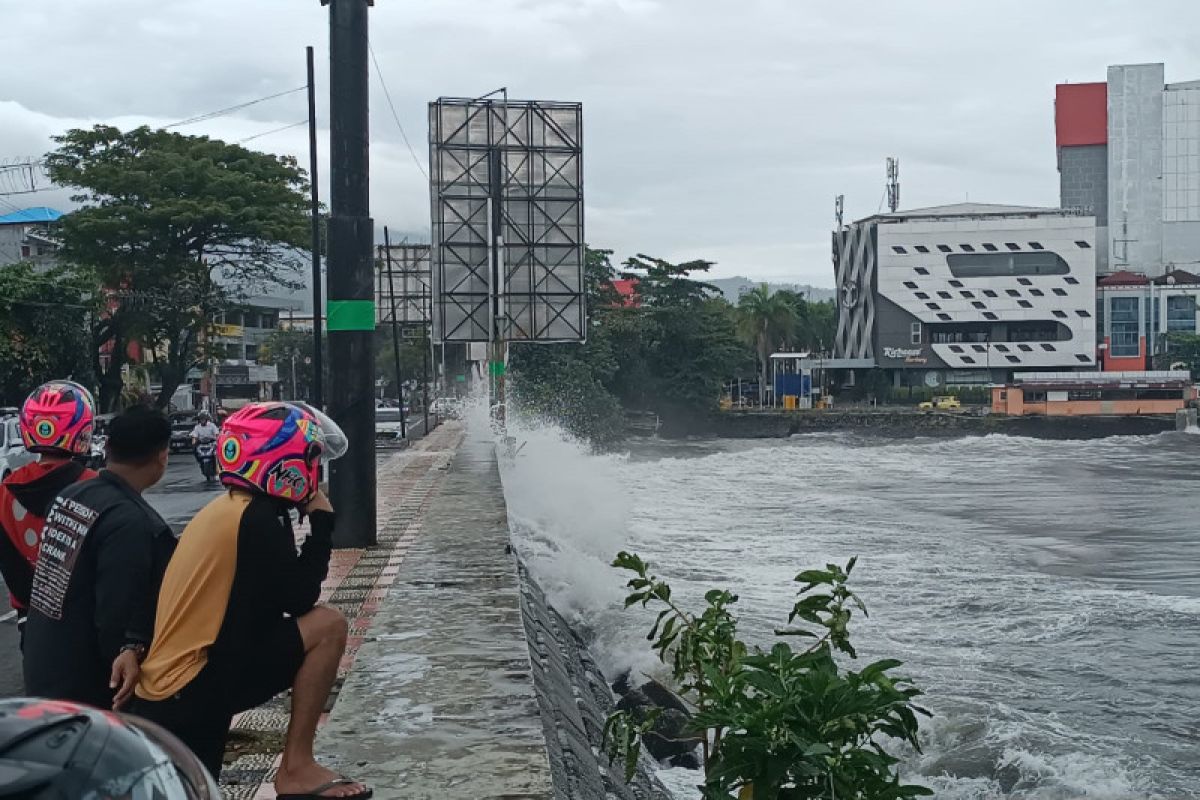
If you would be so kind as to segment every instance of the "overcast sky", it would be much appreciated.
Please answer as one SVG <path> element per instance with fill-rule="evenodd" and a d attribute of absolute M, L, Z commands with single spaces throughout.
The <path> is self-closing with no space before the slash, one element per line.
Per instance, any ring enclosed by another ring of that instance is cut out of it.
<path fill-rule="evenodd" d="M 1200 79 L 1200 2 L 906 0 L 902 2 L 810 2 L 799 0 L 378 0 L 371 14 L 372 40 L 397 111 L 422 164 L 427 161 L 426 102 L 440 95 L 475 96 L 505 85 L 513 97 L 584 102 L 587 239 L 624 257 L 640 251 L 673 259 L 706 258 L 717 261 L 714 277 L 738 275 L 832 285 L 828 243 L 835 195 L 843 192 L 849 219 L 877 212 L 883 201 L 885 156 L 900 158 L 902 207 L 973 201 L 1056 206 L 1058 195 L 1053 129 L 1054 83 L 1103 81 L 1107 64 L 1164 61 L 1168 81 Z M 319 86 L 326 86 L 327 13 L 316 0 L 0 0 L 0 51 L 5 54 L 7 80 L 0 92 L 0 161 L 44 153 L 56 132 L 97 122 L 164 124 L 298 86 L 304 83 L 304 45 L 317 46 Z M 378 224 L 428 236 L 428 188 L 401 136 L 372 73 L 372 211 Z M 306 118 L 302 92 L 180 130 L 238 141 Z M 248 146 L 306 158 L 306 133 L 301 126 L 246 142 Z M 0 198 L 0 209 L 39 204 L 69 207 L 61 192 Z M 321 128 L 327 124 L 327 93 L 318 95 Z"/>

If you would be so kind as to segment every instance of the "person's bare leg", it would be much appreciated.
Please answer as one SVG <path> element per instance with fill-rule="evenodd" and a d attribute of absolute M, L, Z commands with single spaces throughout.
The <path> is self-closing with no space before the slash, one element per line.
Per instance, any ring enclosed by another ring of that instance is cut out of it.
<path fill-rule="evenodd" d="M 303 793 L 334 779 L 339 775 L 315 763 L 313 744 L 317 725 L 336 677 L 337 668 L 345 649 L 348 625 L 342 613 L 327 606 L 319 606 L 297 619 L 305 650 L 305 658 L 293 681 L 292 706 L 280 767 L 274 783 L 277 794 Z M 364 787 L 358 784 L 333 787 L 323 794 L 329 797 L 343 797 L 361 792 Z"/>

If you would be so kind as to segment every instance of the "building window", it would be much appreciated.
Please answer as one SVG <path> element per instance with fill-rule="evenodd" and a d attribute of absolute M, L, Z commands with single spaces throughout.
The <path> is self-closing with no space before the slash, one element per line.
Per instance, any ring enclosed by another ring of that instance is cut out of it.
<path fill-rule="evenodd" d="M 1078 285 L 1079 281 L 1072 277 L 1069 276 L 1064 278 L 1064 282 L 1070 285 Z"/>
<path fill-rule="evenodd" d="M 1092 247 L 1087 241 L 1079 240 L 1075 242 L 1076 246 L 1082 249 L 1089 249 Z"/>
<path fill-rule="evenodd" d="M 1018 305 L 1022 308 L 1032 308 L 1032 304 L 1026 300 L 1019 300 Z"/>
<path fill-rule="evenodd" d="M 1033 348 L 1026 344 L 1018 344 L 1018 350 L 1025 352 L 1032 352 Z"/>
<path fill-rule="evenodd" d="M 901 246 L 893 246 L 892 248 L 895 253 L 900 254 L 906 254 L 907 252 L 905 248 Z"/>
<path fill-rule="evenodd" d="M 31 256 L 31 250 L 30 246 L 26 245 L 22 245 L 20 249 L 21 255 L 23 258 L 27 258 Z"/>
<path fill-rule="evenodd" d="M 974 358 L 967 356 L 963 356 L 961 359 L 964 363 L 971 364 L 976 364 Z"/>
<path fill-rule="evenodd" d="M 278 317 L 273 313 L 268 313 L 261 314 L 261 327 L 265 329 L 273 329 L 277 327 Z"/>
<path fill-rule="evenodd" d="M 982 247 L 987 251 L 992 252 L 997 252 L 997 247 L 992 243 L 983 243 Z"/>
<path fill-rule="evenodd" d="M 36 256 L 44 256 L 46 252 L 46 248 L 41 245 L 36 245 Z"/>
<path fill-rule="evenodd" d="M 996 298 L 998 295 L 996 291 L 989 289 L 984 289 L 983 294 L 987 297 L 992 298 Z"/>
<path fill-rule="evenodd" d="M 938 313 L 937 315 L 940 321 L 951 321 L 952 319 L 951 315 L 944 313 Z"/>
<path fill-rule="evenodd" d="M 1110 304 L 1109 319 L 1110 331 L 1109 352 L 1112 357 L 1135 357 L 1140 355 L 1140 334 L 1139 303 L 1137 297 L 1113 297 Z"/>
<path fill-rule="evenodd" d="M 1044 296 L 1044 292 L 1042 290 L 1034 288 L 1029 290 L 1029 293 L 1031 296 L 1040 297 Z"/>
<path fill-rule="evenodd" d="M 959 345 L 950 345 L 948 349 L 953 353 L 960 354 L 964 352 L 964 349 Z"/>
<path fill-rule="evenodd" d="M 1053 310 L 1052 313 L 1055 317 L 1060 318 L 1065 318 L 1068 316 L 1065 311 L 1059 310 Z"/>
<path fill-rule="evenodd" d="M 1004 344 L 998 344 L 1000 343 L 994 345 L 995 350 L 1002 353 L 1008 353 L 1008 347 Z"/>
<path fill-rule="evenodd" d="M 1076 354 L 1076 359 L 1083 363 L 1091 363 L 1093 359 L 1089 356 L 1084 354 Z"/>
<path fill-rule="evenodd" d="M 975 252 L 975 248 L 969 244 L 960 244 L 959 246 L 962 251 L 967 252 Z"/>
<path fill-rule="evenodd" d="M 1011 251 L 1019 251 L 1020 249 L 1019 244 L 1009 242 L 1004 245 Z"/>
<path fill-rule="evenodd" d="M 987 347 L 980 345 L 973 345 L 974 351 L 978 353 L 987 353 Z"/>
<path fill-rule="evenodd" d="M 928 247 L 923 245 L 916 245 L 914 249 L 920 253 L 929 253 Z"/>
<path fill-rule="evenodd" d="M 942 244 L 938 244 L 937 247 L 940 252 L 946 253 L 950 253 L 953 249 L 948 245 Z"/>
<path fill-rule="evenodd" d="M 1086 310 L 1081 309 L 1076 311 L 1077 316 L 1081 318 L 1089 318 L 1092 316 L 1090 312 Z"/>
<path fill-rule="evenodd" d="M 245 360 L 257 362 L 259 349 L 258 345 L 252 344 L 248 344 L 245 349 Z"/>
<path fill-rule="evenodd" d="M 1018 281 L 1019 284 L 1025 286 L 1031 286 L 1032 282 L 1026 278 L 1019 278 Z"/>
<path fill-rule="evenodd" d="M 1029 242 L 1030 248 L 1034 250 L 1044 250 L 1042 244 L 1038 242 Z"/>
<path fill-rule="evenodd" d="M 929 275 L 929 271 L 925 268 L 921 267 L 914 267 L 914 271 L 916 274 L 925 276 Z"/>
<path fill-rule="evenodd" d="M 1052 289 L 1053 293 L 1057 296 L 1066 296 L 1068 292 L 1060 287 L 1056 287 Z"/>
<path fill-rule="evenodd" d="M 940 310 L 940 306 L 932 302 L 926 303 L 926 307 L 931 310 L 938 311 Z"/>
<path fill-rule="evenodd" d="M 970 299 L 974 299 L 975 296 L 973 292 L 964 290 L 959 293 L 963 298 Z"/>
<path fill-rule="evenodd" d="M 997 315 L 992 312 L 984 312 L 983 317 L 988 320 L 994 321 L 998 319 Z"/>
<path fill-rule="evenodd" d="M 907 281 L 903 283 L 906 288 L 914 290 L 917 289 L 917 285 L 915 282 Z"/>
<path fill-rule="evenodd" d="M 986 304 L 980 301 L 973 301 L 972 304 L 973 307 L 981 310 L 986 308 Z"/>
<path fill-rule="evenodd" d="M 937 294 L 942 299 L 951 299 L 952 295 L 946 291 L 938 291 Z"/>
<path fill-rule="evenodd" d="M 1054 352 L 1056 348 L 1052 345 L 1047 343 L 1041 343 L 1040 345 L 1042 349 L 1048 352 Z"/>
<path fill-rule="evenodd" d="M 922 324 L 919 322 L 912 322 L 910 328 L 910 344 L 920 344 L 922 340 Z"/>
<path fill-rule="evenodd" d="M 1065 275 L 1070 271 L 1069 266 L 1058 254 L 1048 251 L 1036 252 L 998 253 L 956 253 L 947 256 L 947 262 L 954 277 L 960 278 L 1023 276 L 1032 275 Z"/>
<path fill-rule="evenodd" d="M 1167 296 L 1167 332 L 1196 333 L 1196 323 L 1197 303 L 1195 298 L 1190 295 Z"/>
<path fill-rule="evenodd" d="M 952 287 L 957 288 L 962 288 L 964 284 L 960 281 L 955 280 L 951 280 L 947 283 Z"/>
<path fill-rule="evenodd" d="M 1020 297 L 1020 291 L 1013 289 L 1006 290 L 1006 294 L 1011 297 Z"/>
<path fill-rule="evenodd" d="M 928 300 L 929 298 L 928 294 L 921 292 L 915 292 L 914 295 L 917 298 L 923 300 Z"/>
<path fill-rule="evenodd" d="M 1020 359 L 1017 355 L 1009 355 L 1005 356 L 1007 360 L 1012 363 L 1020 363 Z"/>

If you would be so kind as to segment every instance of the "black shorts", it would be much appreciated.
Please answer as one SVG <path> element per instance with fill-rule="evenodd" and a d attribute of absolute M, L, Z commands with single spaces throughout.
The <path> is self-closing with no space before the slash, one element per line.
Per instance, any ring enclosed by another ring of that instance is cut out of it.
<path fill-rule="evenodd" d="M 217 647 L 211 648 L 208 662 L 198 674 L 174 696 L 158 701 L 137 700 L 131 711 L 167 728 L 192 749 L 214 776 L 219 775 L 226 737 L 232 717 L 236 714 L 259 706 L 291 687 L 304 659 L 305 649 L 296 619 L 286 618 L 260 637 L 252 651 L 232 654 Z"/>

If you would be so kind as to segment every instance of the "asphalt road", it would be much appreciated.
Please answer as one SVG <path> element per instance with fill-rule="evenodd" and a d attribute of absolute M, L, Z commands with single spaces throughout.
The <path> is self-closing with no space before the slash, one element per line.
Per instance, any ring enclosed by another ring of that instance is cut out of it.
<path fill-rule="evenodd" d="M 146 493 L 147 500 L 178 533 L 196 512 L 221 490 L 217 483 L 206 487 L 193 456 L 187 454 L 171 455 L 166 474 L 161 482 Z M 12 619 L 0 622 L 0 697 L 16 696 L 22 694 L 22 681 L 21 662 L 15 623 Z M 0 610 L 8 610 L 7 591 L 3 589 L 0 581 Z"/>

